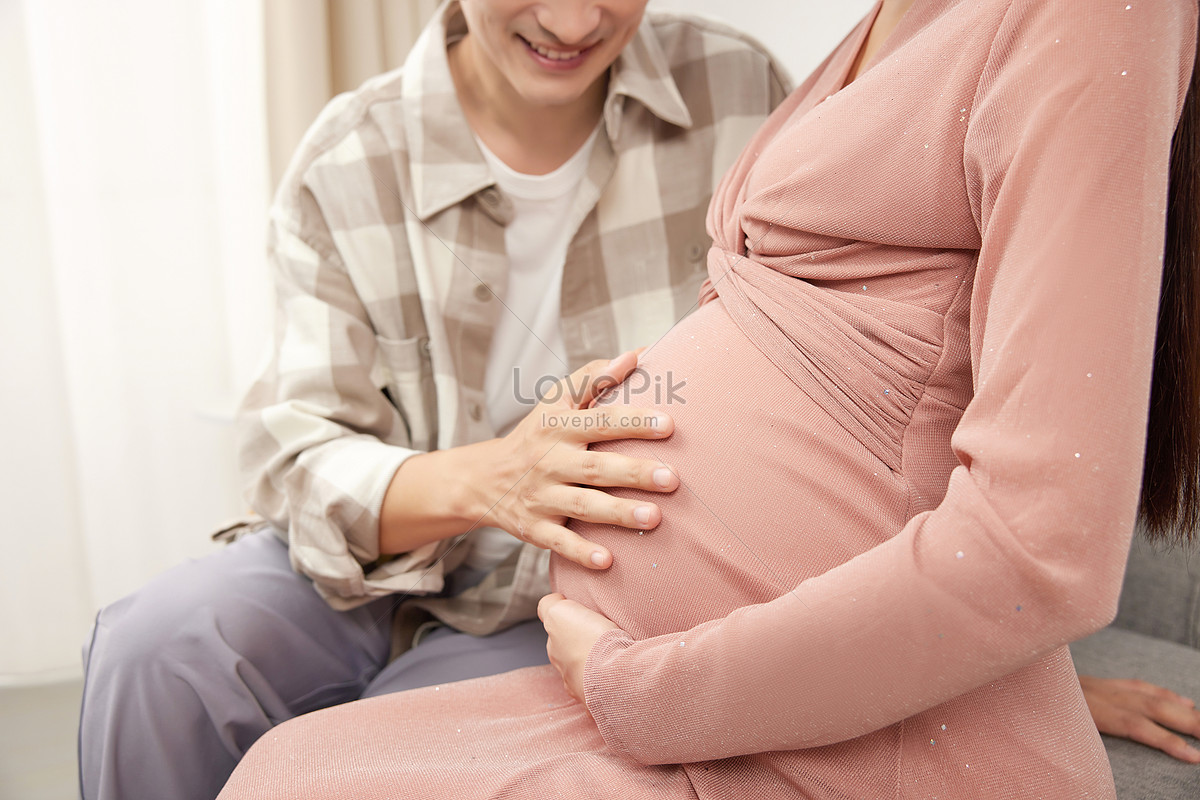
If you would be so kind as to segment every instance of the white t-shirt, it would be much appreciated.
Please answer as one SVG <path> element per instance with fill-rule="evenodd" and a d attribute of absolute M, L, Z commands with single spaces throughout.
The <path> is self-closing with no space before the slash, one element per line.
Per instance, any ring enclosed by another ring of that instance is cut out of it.
<path fill-rule="evenodd" d="M 499 186 L 512 204 L 514 213 L 505 230 L 505 244 L 510 263 L 508 286 L 503 300 L 505 307 L 494 331 L 487 364 L 484 386 L 488 418 L 497 436 L 508 434 L 556 380 L 567 374 L 567 356 L 561 328 L 560 298 L 564 263 L 573 232 L 566 223 L 586 171 L 599 126 L 583 146 L 564 164 L 547 175 L 528 175 L 514 171 L 477 139 L 475 139 Z M 465 563 L 477 569 L 488 569 L 499 563 L 521 542 L 499 529 L 482 529 L 475 538 L 475 547 Z"/>

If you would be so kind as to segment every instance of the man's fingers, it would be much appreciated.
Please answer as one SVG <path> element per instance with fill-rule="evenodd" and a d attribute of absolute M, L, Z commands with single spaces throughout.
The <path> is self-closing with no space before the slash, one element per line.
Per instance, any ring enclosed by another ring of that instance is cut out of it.
<path fill-rule="evenodd" d="M 534 526 L 526 535 L 526 540 L 535 545 L 551 551 L 573 562 L 590 569 L 606 569 L 611 565 L 612 559 L 611 553 L 605 549 L 589 542 L 563 526 L 546 521 Z"/>
<path fill-rule="evenodd" d="M 674 425 L 672 418 L 665 412 L 651 409 L 638 409 L 621 406 L 587 409 L 547 415 L 543 423 L 546 428 L 562 430 L 564 440 L 579 444 L 632 438 L 645 439 L 659 439 L 668 437 L 673 433 Z"/>
<path fill-rule="evenodd" d="M 653 492 L 672 492 L 679 486 L 678 476 L 673 468 L 665 464 L 615 453 L 579 450 L 571 452 L 570 456 L 553 465 L 553 477 L 566 483 L 595 487 L 640 489 Z"/>
<path fill-rule="evenodd" d="M 661 512 L 655 504 L 619 498 L 595 489 L 571 486 L 557 486 L 544 492 L 544 501 L 552 513 L 590 523 L 619 526 L 639 530 L 649 530 L 661 523 Z"/>
<path fill-rule="evenodd" d="M 558 387 L 561 392 L 560 402 L 567 408 L 588 408 L 603 391 L 625 380 L 637 368 L 637 355 L 632 352 L 625 352 L 609 361 L 598 360 L 590 362 L 560 381 Z"/>

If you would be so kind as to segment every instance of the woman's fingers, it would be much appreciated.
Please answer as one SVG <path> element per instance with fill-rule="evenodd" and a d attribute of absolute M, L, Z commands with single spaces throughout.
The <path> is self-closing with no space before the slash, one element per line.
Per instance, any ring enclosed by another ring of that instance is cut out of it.
<path fill-rule="evenodd" d="M 1195 707 L 1195 702 L 1189 698 L 1184 697 L 1166 688 L 1138 679 L 1133 679 L 1129 681 L 1131 687 L 1141 692 L 1182 706 Z"/>
<path fill-rule="evenodd" d="M 1138 679 L 1109 681 L 1110 697 L 1115 704 L 1141 714 L 1154 721 L 1175 731 L 1195 736 L 1200 735 L 1200 711 L 1196 711 L 1194 702 L 1164 687 Z"/>
<path fill-rule="evenodd" d="M 1103 679 L 1081 674 L 1080 681 L 1089 709 L 1100 732 L 1133 740 L 1161 750 L 1178 759 L 1191 763 L 1200 763 L 1200 752 L 1174 731 L 1195 736 L 1200 735 L 1200 713 L 1196 710 L 1192 701 L 1162 687 L 1137 679 Z"/>
<path fill-rule="evenodd" d="M 551 664 L 560 672 L 567 692 L 581 702 L 585 702 L 583 676 L 587 657 L 595 643 L 606 631 L 616 629 L 617 625 L 607 618 L 574 601 L 569 600 L 557 593 L 543 597 L 538 606 L 538 614 L 548 634 L 547 651 Z"/>
<path fill-rule="evenodd" d="M 565 596 L 560 593 L 555 592 L 544 596 L 539 601 L 537 608 L 537 614 L 540 620 L 545 624 L 547 621 L 547 612 L 556 604 L 566 599 Z"/>
<path fill-rule="evenodd" d="M 1195 736 L 1200 736 L 1200 713 L 1192 706 L 1183 704 L 1176 700 L 1159 696 L 1148 696 L 1144 708 L 1144 712 L 1150 719 L 1175 731 Z"/>
<path fill-rule="evenodd" d="M 1145 715 L 1128 711 L 1120 711 L 1119 716 L 1119 726 L 1123 732 L 1116 734 L 1160 750 L 1177 759 L 1191 763 L 1200 763 L 1200 751 L 1190 745 L 1180 736 L 1155 723 Z"/>

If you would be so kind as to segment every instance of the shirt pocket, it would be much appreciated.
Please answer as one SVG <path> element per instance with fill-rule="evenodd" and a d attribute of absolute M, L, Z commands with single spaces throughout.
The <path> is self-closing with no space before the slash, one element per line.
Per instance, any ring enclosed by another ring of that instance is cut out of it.
<path fill-rule="evenodd" d="M 428 340 L 425 336 L 401 339 L 376 336 L 377 348 L 377 382 L 381 385 L 392 404 L 396 407 L 405 426 L 408 440 L 407 445 L 418 450 L 427 451 L 435 448 L 437 435 L 436 391 Z"/>

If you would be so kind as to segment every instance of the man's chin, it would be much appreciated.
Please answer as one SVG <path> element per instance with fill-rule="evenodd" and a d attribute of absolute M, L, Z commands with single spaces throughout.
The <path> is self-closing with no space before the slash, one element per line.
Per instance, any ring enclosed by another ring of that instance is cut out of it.
<path fill-rule="evenodd" d="M 522 94 L 523 99 L 533 108 L 557 108 L 571 105 L 581 100 L 586 93 L 587 87 L 580 88 L 570 87 L 529 87 Z"/>

